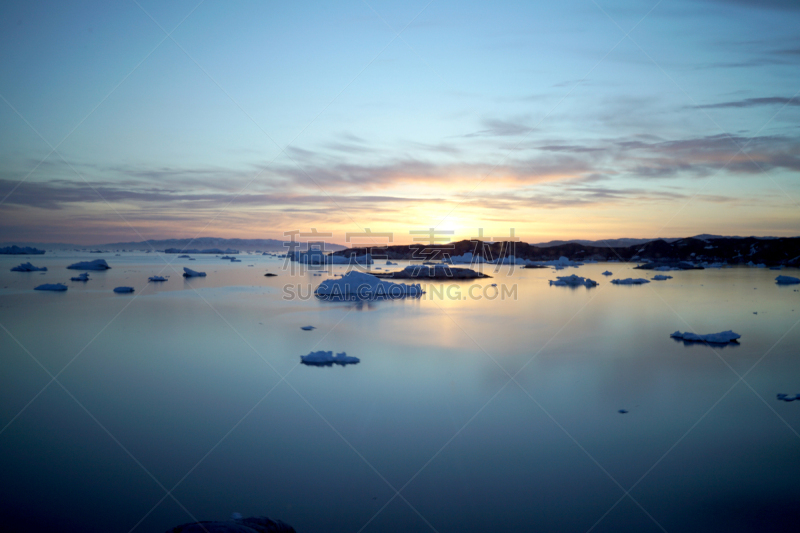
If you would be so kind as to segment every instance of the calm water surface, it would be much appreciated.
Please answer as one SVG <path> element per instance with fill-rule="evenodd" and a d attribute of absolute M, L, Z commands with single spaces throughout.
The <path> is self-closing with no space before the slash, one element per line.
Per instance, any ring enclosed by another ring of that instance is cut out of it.
<path fill-rule="evenodd" d="M 214 257 L 175 260 L 171 267 L 155 254 L 48 254 L 31 258 L 0 256 L 0 429 L 0 520 L 13 531 L 162 531 L 191 520 L 224 520 L 234 512 L 280 518 L 301 532 L 416 531 L 759 531 L 795 527 L 800 514 L 797 475 L 800 470 L 800 402 L 776 402 L 776 393 L 800 393 L 800 294 L 795 286 L 775 286 L 776 271 L 742 268 L 668 273 L 675 279 L 631 287 L 613 285 L 600 273 L 609 268 L 616 277 L 653 277 L 628 265 L 605 263 L 564 270 L 504 268 L 472 290 L 480 299 L 467 297 L 468 282 L 456 285 L 442 296 L 431 289 L 422 299 L 354 303 L 284 298 L 287 283 L 303 295 L 329 276 L 283 272 L 281 260 L 252 255 L 232 264 Z M 711 333 L 729 329 L 742 335 L 741 344 L 720 349 L 674 341 L 668 337 L 675 330 Z M 314 350 L 344 351 L 362 361 L 356 366 L 322 368 L 299 366 L 299 356 Z M 68 263 L 105 257 L 113 270 L 91 273 L 88 284 L 69 282 Z M 546 280 L 574 273 L 601 282 L 595 289 L 551 287 Z M 29 259 L 48 273 L 11 273 L 9 268 Z M 68 283 L 67 293 L 32 291 L 37 284 Z M 208 277 L 185 280 L 179 275 L 183 265 L 208 272 Z M 124 284 L 137 288 L 133 295 L 116 295 L 111 289 Z M 147 283 L 148 275 L 170 275 L 164 284 Z M 511 293 L 496 297 L 491 282 Z"/>

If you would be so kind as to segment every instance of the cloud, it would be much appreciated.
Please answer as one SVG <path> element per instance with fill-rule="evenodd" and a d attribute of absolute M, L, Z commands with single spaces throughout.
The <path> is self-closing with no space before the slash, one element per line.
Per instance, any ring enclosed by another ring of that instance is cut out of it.
<path fill-rule="evenodd" d="M 462 136 L 466 138 L 481 137 L 497 137 L 518 136 L 528 134 L 534 130 L 528 126 L 516 121 L 512 121 L 496 119 L 484 119 L 482 122 L 484 129 L 471 133 Z"/>
<path fill-rule="evenodd" d="M 748 98 L 741 100 L 725 102 L 713 104 L 708 104 L 693 106 L 693 108 L 698 109 L 736 108 L 747 108 L 772 105 L 789 106 L 800 106 L 800 98 L 792 97 L 790 98 L 773 96 L 775 97 Z"/>

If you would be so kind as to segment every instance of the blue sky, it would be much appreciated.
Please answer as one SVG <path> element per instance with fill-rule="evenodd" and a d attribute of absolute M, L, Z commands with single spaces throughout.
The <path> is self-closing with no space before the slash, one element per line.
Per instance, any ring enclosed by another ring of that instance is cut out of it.
<path fill-rule="evenodd" d="M 341 243 L 346 231 L 394 231 L 397 242 L 410 242 L 409 231 L 433 227 L 453 231 L 456 237 L 508 235 L 510 229 L 530 243 L 558 238 L 669 237 L 697 234 L 798 235 L 800 226 L 800 3 L 776 1 L 614 2 L 597 0 L 560 2 L 448 2 L 444 1 L 311 3 L 195 2 L 32 2 L 0 7 L 0 161 L 0 241 L 53 241 L 87 243 L 198 236 L 281 238 L 285 230 L 330 230 Z"/>

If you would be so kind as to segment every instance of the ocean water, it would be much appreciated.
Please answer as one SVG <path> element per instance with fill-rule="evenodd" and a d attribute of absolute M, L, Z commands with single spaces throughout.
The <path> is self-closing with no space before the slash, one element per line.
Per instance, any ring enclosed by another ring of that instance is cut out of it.
<path fill-rule="evenodd" d="M 668 273 L 673 279 L 640 286 L 614 286 L 609 279 L 653 276 L 620 263 L 591 264 L 563 270 L 485 267 L 492 279 L 431 285 L 423 298 L 369 302 L 329 302 L 306 297 L 328 274 L 283 271 L 281 259 L 244 254 L 241 264 L 198 255 L 196 261 L 138 253 L 109 254 L 49 253 L 42 257 L 0 257 L 0 517 L 6 531 L 159 532 L 192 520 L 223 520 L 234 512 L 282 519 L 300 532 L 519 531 L 735 531 L 792 530 L 800 516 L 797 475 L 800 470 L 800 402 L 777 402 L 776 393 L 800 394 L 800 293 L 797 286 L 775 286 L 777 274 L 800 276 L 795 268 L 779 272 L 745 267 Z M 731 329 L 743 336 L 739 346 L 686 345 L 668 337 L 675 330 L 711 333 Z M 305 367 L 298 356 L 317 350 L 345 352 L 362 363 L 345 367 Z M 89 283 L 69 282 L 68 263 L 104 257 L 113 269 L 91 273 Z M 547 280 L 574 273 L 600 282 L 594 289 L 550 287 Z M 50 269 L 45 274 L 8 272 L 11 267 L 27 260 Z M 60 282 L 70 286 L 66 293 L 34 292 L 35 285 Z M 182 279 L 182 266 L 208 272 L 207 278 Z M 134 286 L 133 295 L 113 294 L 113 287 Z M 148 275 L 170 276 L 166 283 L 147 283 Z"/>

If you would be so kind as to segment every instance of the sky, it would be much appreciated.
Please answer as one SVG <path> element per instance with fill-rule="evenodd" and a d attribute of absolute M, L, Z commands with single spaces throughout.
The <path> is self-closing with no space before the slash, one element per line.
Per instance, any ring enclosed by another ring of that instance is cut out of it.
<path fill-rule="evenodd" d="M 112 2 L 31 2 L 3 3 L 0 19 L 0 242 L 63 242 L 90 244 L 204 236 L 281 239 L 291 231 L 330 233 L 330 241 L 351 245 L 387 242 L 389 237 L 357 237 L 367 231 L 392 234 L 394 244 L 410 243 L 432 229 L 443 239 L 516 237 L 525 240 L 683 237 L 698 234 L 795 236 L 800 234 L 800 2 L 775 0 L 484 2 L 434 0 L 315 2 L 130 1 Z"/>

